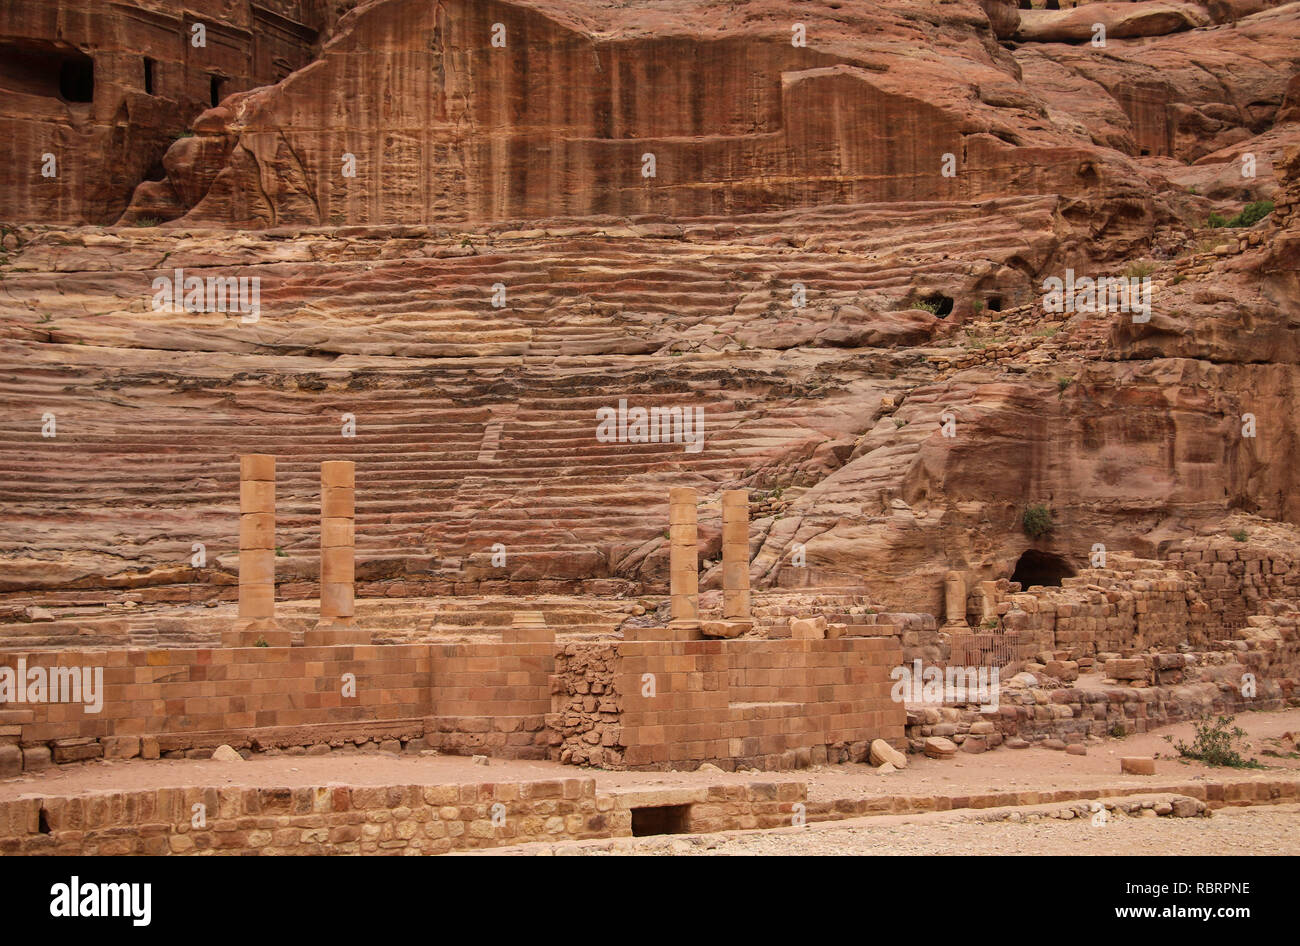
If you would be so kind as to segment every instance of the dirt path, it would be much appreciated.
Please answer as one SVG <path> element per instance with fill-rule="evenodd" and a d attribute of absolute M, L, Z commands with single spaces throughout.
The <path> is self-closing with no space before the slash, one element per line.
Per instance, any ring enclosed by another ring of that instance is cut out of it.
<path fill-rule="evenodd" d="M 984 822 L 964 819 L 883 817 L 814 825 L 800 831 L 790 830 L 752 832 L 741 835 L 695 835 L 663 836 L 622 842 L 611 850 L 598 847 L 532 845 L 553 850 L 534 852 L 597 856 L 642 855 L 768 856 L 773 855 L 1068 855 L 1072 856 L 1183 855 L 1300 855 L 1300 805 L 1219 809 L 1209 818 L 1148 818 L 1114 817 L 1098 828 L 1088 820 L 1045 820 L 1034 823 Z M 521 848 L 510 853 L 534 853 Z"/>

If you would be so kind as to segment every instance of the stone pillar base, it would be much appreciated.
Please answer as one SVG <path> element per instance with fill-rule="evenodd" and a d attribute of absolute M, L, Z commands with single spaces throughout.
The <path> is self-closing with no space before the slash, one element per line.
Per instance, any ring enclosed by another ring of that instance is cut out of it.
<path fill-rule="evenodd" d="M 326 646 L 345 646 L 368 645 L 372 643 L 371 632 L 349 624 L 321 621 L 314 628 L 304 632 L 304 645 L 309 647 Z"/>

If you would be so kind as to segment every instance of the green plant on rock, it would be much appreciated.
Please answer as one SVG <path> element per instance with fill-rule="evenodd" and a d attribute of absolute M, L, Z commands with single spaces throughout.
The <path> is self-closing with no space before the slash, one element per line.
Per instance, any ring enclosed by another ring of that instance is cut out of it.
<path fill-rule="evenodd" d="M 264 636 L 259 636 L 254 645 L 256 647 L 270 647 Z"/>
<path fill-rule="evenodd" d="M 1249 534 L 1243 529 L 1238 529 L 1230 532 L 1229 534 L 1236 542 L 1246 542 Z"/>
<path fill-rule="evenodd" d="M 1208 229 L 1216 229 L 1223 228 L 1229 225 L 1227 219 L 1216 212 L 1212 212 L 1209 216 L 1207 222 Z"/>
<path fill-rule="evenodd" d="M 1042 503 L 1026 506 L 1022 513 L 1022 528 L 1027 535 L 1034 539 L 1040 538 L 1053 530 L 1055 523 L 1050 509 Z"/>

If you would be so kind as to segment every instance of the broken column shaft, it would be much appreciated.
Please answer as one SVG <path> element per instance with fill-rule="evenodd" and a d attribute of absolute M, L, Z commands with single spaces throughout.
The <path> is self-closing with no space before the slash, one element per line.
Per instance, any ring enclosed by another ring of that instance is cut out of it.
<path fill-rule="evenodd" d="M 751 620 L 749 569 L 749 521 L 748 492 L 744 490 L 729 490 L 722 493 L 722 544 L 723 620 L 746 621 Z"/>
<path fill-rule="evenodd" d="M 234 630 L 223 634 L 223 645 L 228 646 L 289 646 L 289 632 L 279 628 L 275 621 L 275 492 L 276 458 L 270 455 L 250 454 L 240 456 L 239 592 L 238 617 Z"/>
<path fill-rule="evenodd" d="M 670 541 L 670 627 L 685 629 L 698 627 L 698 559 L 697 494 L 694 488 L 672 488 L 669 495 L 670 511 L 669 537 Z"/>
<path fill-rule="evenodd" d="M 355 489 L 355 464 L 351 461 L 326 461 L 321 464 L 320 618 L 315 628 L 305 633 L 304 639 L 307 646 L 321 646 L 370 643 L 370 633 L 356 629 L 354 597 L 355 564 L 354 549 Z"/>

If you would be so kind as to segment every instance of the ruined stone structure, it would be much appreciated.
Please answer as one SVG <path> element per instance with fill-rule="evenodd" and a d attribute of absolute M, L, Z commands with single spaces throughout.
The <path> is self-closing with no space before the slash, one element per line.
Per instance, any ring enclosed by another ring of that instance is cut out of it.
<path fill-rule="evenodd" d="M 862 5 L 710 0 L 379 0 L 81 4 L 15 1 L 0 14 L 0 127 L 12 144 L 0 185 L 0 669 L 103 666 L 102 712 L 7 699 L 0 706 L 0 778 L 89 759 L 204 757 L 222 744 L 241 752 L 379 747 L 635 770 L 790 768 L 872 760 L 871 742 L 939 757 L 1033 744 L 1070 749 L 1209 712 L 1291 708 L 1298 701 L 1300 301 L 1300 5 L 1260 0 L 1105 3 L 897 0 Z M 934 704 L 892 696 L 891 672 L 917 663 L 1003 673 L 1000 706 L 949 696 Z M 575 839 L 628 828 L 576 782 L 558 834 Z M 695 810 L 703 824 L 778 817 L 758 789 Z M 30 806 L 13 806 L 0 850 L 30 846 Z M 340 850 L 351 844 L 350 796 L 335 811 Z M 484 819 L 438 814 L 450 837 Z M 159 279 L 184 303 L 157 305 Z M 1097 280 L 1124 282 L 1098 305 Z"/>

